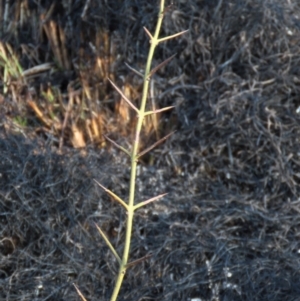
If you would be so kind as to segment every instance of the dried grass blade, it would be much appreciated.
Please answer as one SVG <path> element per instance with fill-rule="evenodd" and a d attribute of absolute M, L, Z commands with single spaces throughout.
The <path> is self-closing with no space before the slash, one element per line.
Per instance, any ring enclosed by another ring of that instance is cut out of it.
<path fill-rule="evenodd" d="M 107 237 L 97 224 L 95 222 L 95 225 L 97 229 L 103 238 L 110 249 L 118 261 L 118 262 L 120 265 L 122 261 L 120 257 L 117 253 L 115 249 L 112 245 Z"/>
<path fill-rule="evenodd" d="M 149 111 L 145 113 L 145 116 L 149 116 L 148 115 L 160 113 L 174 108 L 176 106 L 171 106 L 167 107 L 160 109 L 152 111 Z"/>
<path fill-rule="evenodd" d="M 173 134 L 176 131 L 174 131 L 170 133 L 169 134 L 162 138 L 158 141 L 140 153 L 138 154 L 137 158 L 139 158 L 154 148 L 160 144 Z"/>
<path fill-rule="evenodd" d="M 179 36 L 184 34 L 190 30 L 185 30 L 183 31 L 182 31 L 173 35 L 162 38 L 161 38 L 157 41 L 161 42 L 171 39 L 172 39 Z"/>
<path fill-rule="evenodd" d="M 110 190 L 105 187 L 98 182 L 98 181 L 94 179 L 95 182 L 106 192 L 111 196 L 118 202 L 127 210 L 128 210 L 128 205 L 119 197 Z"/>
<path fill-rule="evenodd" d="M 152 69 L 149 73 L 148 78 L 151 78 L 153 74 L 154 74 L 161 68 L 171 61 L 171 60 L 177 55 L 176 54 L 172 55 L 172 56 L 168 58 L 157 66 Z"/>
<path fill-rule="evenodd" d="M 135 204 L 134 210 L 141 208 L 141 207 L 146 205 L 152 202 L 156 201 L 160 199 L 166 195 L 167 195 L 167 193 L 163 193 L 165 194 L 162 194 L 147 200 L 140 203 L 136 205 Z"/>
<path fill-rule="evenodd" d="M 145 76 L 143 74 L 135 69 L 125 62 L 125 64 L 127 67 L 128 68 L 135 73 L 143 78 Z"/>
<path fill-rule="evenodd" d="M 132 103 L 118 87 L 108 78 L 108 80 L 113 86 L 116 90 L 122 97 L 130 106 L 133 109 L 139 114 L 139 111 Z"/>
<path fill-rule="evenodd" d="M 55 65 L 52 63 L 46 63 L 35 66 L 29 69 L 25 70 L 22 72 L 22 76 L 29 77 L 27 76 L 32 76 L 39 73 L 45 72 L 52 68 Z"/>
<path fill-rule="evenodd" d="M 115 146 L 121 150 L 129 156 L 131 156 L 130 152 L 128 151 L 124 148 L 111 139 L 109 138 L 105 135 L 104 136 L 105 138 Z"/>
<path fill-rule="evenodd" d="M 51 122 L 45 117 L 43 113 L 39 108 L 34 101 L 30 100 L 28 100 L 28 104 L 30 107 L 35 113 L 40 120 L 49 128 L 51 128 Z"/>
<path fill-rule="evenodd" d="M 87 301 L 77 286 L 73 283 L 73 285 L 77 291 L 78 295 L 80 296 L 83 301 Z"/>
<path fill-rule="evenodd" d="M 72 69 L 71 68 L 71 63 L 68 57 L 68 54 L 66 46 L 66 39 L 64 30 L 59 25 L 58 30 L 58 35 L 60 39 L 61 45 L 61 49 L 62 55 L 61 53 L 62 59 L 62 60 L 64 64 L 63 66 L 68 70 Z"/>

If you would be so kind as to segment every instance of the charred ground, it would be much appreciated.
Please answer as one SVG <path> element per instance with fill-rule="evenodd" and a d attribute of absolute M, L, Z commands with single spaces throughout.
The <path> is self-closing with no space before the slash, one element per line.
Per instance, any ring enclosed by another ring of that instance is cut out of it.
<path fill-rule="evenodd" d="M 175 129 L 175 134 L 140 163 L 137 199 L 142 200 L 160 193 L 169 192 L 164 200 L 139 211 L 135 223 L 132 251 L 132 260 L 153 253 L 151 258 L 129 270 L 119 300 L 256 300 L 295 301 L 300 297 L 300 205 L 299 200 L 300 160 L 299 156 L 300 118 L 299 114 L 300 8 L 296 1 L 268 0 L 236 1 L 176 1 L 166 16 L 162 34 L 170 34 L 189 28 L 189 34 L 163 45 L 155 57 L 156 64 L 177 52 L 176 58 L 155 76 L 152 99 L 156 107 L 175 105 L 173 112 L 162 114 L 158 120 L 149 120 L 145 126 L 144 146 Z M 125 215 L 92 180 L 96 180 L 126 198 L 129 175 L 128 162 L 124 156 L 109 146 L 103 139 L 103 134 L 109 134 L 121 143 L 130 143 L 133 127 L 129 112 L 107 81 L 108 76 L 124 89 L 131 99 L 138 101 L 141 89 L 141 80 L 126 67 L 125 62 L 138 69 L 142 68 L 147 54 L 148 42 L 142 27 L 153 28 L 157 15 L 157 3 L 127 0 L 106 2 L 66 1 L 15 1 L 14 5 L 2 6 L 2 50 L 10 60 L 15 56 L 22 67 L 2 78 L 0 162 L 0 299 L 8 300 L 80 300 L 72 283 L 76 283 L 88 300 L 107 300 L 112 292 L 117 263 L 94 227 L 96 221 L 120 250 L 122 246 Z M 48 63 L 41 73 L 30 69 Z"/>

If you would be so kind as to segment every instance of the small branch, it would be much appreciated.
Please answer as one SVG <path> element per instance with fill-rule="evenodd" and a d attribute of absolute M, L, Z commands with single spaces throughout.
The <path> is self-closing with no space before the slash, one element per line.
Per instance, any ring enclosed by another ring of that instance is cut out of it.
<path fill-rule="evenodd" d="M 95 225 L 97 229 L 103 238 L 110 249 L 118 261 L 119 264 L 123 263 L 122 262 L 121 258 L 120 257 L 117 253 L 115 249 L 112 245 L 109 240 L 104 233 L 96 223 L 95 224 Z"/>
<path fill-rule="evenodd" d="M 162 38 L 161 38 L 157 41 L 160 42 L 158 43 L 163 42 L 167 40 L 172 39 L 179 36 L 184 34 L 190 30 L 185 30 L 183 31 L 182 31 L 176 34 Z"/>
<path fill-rule="evenodd" d="M 146 205 L 150 203 L 158 200 L 166 195 L 167 195 L 167 193 L 163 193 L 165 194 L 162 194 L 147 200 L 140 203 L 134 206 L 134 210 L 141 208 L 141 207 Z"/>
<path fill-rule="evenodd" d="M 170 106 L 168 107 L 167 107 L 153 111 L 151 111 L 145 112 L 145 116 L 149 116 L 148 115 L 160 113 L 174 108 L 176 106 Z"/>
<path fill-rule="evenodd" d="M 134 109 L 139 115 L 139 111 L 132 103 L 118 87 L 108 78 L 107 78 L 108 80 L 113 86 L 116 90 L 129 105 L 132 109 Z"/>
<path fill-rule="evenodd" d="M 152 42 L 153 38 L 153 37 L 146 27 L 143 27 L 143 28 L 150 39 Z"/>
<path fill-rule="evenodd" d="M 154 73 L 155 73 L 161 68 L 171 61 L 176 55 L 175 53 L 173 56 L 172 54 L 172 56 L 168 58 L 157 66 L 152 69 L 147 77 L 149 78 L 147 79 L 151 78 Z"/>
<path fill-rule="evenodd" d="M 173 134 L 176 131 L 174 131 L 170 133 L 169 134 L 162 138 L 158 141 L 143 151 L 137 155 L 137 159 L 139 158 L 154 148 L 160 144 Z"/>
<path fill-rule="evenodd" d="M 98 181 L 94 179 L 95 182 L 104 190 L 118 202 L 128 211 L 128 205 L 119 197 L 110 190 L 105 187 L 98 182 Z"/>
<path fill-rule="evenodd" d="M 145 256 L 129 263 L 126 265 L 126 269 L 131 267 L 150 258 L 152 255 L 153 254 L 149 254 Z"/>
<path fill-rule="evenodd" d="M 107 137 L 109 136 L 104 135 L 105 138 L 109 141 L 115 146 L 121 150 L 129 156 L 131 156 L 130 152 L 128 151 L 124 148 L 111 139 L 109 138 Z"/>

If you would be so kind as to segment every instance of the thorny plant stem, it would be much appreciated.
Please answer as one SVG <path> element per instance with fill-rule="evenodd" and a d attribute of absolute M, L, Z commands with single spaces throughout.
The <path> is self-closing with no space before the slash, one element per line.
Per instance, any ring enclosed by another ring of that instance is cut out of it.
<path fill-rule="evenodd" d="M 164 0 L 161 0 L 160 5 L 160 9 L 157 23 L 155 33 L 151 40 L 151 44 L 147 60 L 144 76 L 144 80 L 142 98 L 140 108 L 138 115 L 138 120 L 135 133 L 135 138 L 131 154 L 131 167 L 130 188 L 128 205 L 126 231 L 125 244 L 122 259 L 113 293 L 110 301 L 116 301 L 126 272 L 126 267 L 128 263 L 128 259 L 130 250 L 130 246 L 132 233 L 134 212 L 134 201 L 135 195 L 136 177 L 139 145 L 140 139 L 140 135 L 143 123 L 145 116 L 145 111 L 147 99 L 149 84 L 150 80 L 149 76 L 151 69 L 151 65 L 155 49 L 159 42 L 158 38 L 161 27 L 164 14 Z"/>

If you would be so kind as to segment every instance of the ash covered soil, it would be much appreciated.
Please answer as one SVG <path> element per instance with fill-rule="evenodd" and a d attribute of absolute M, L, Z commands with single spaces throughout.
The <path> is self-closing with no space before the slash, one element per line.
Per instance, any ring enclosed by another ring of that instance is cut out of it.
<path fill-rule="evenodd" d="M 139 210 L 135 218 L 131 254 L 132 261 L 152 253 L 150 258 L 128 270 L 118 300 L 159 300 L 186 301 L 190 300 L 251 301 L 257 300 L 290 301 L 300 300 L 300 201 L 299 197 L 300 165 L 299 139 L 300 135 L 300 7 L 297 1 L 255 0 L 246 3 L 241 1 L 176 1 L 164 19 L 162 35 L 169 35 L 188 28 L 187 34 L 160 46 L 155 57 L 156 64 L 176 53 L 177 57 L 155 75 L 155 98 L 161 107 L 174 105 L 176 109 L 161 116 L 161 123 L 166 131 L 177 130 L 170 138 L 139 163 L 137 186 L 137 202 L 165 192 L 169 193 L 163 199 Z M 94 179 L 126 199 L 130 174 L 129 162 L 123 154 L 112 148 L 97 149 L 92 145 L 84 149 L 76 150 L 66 146 L 59 152 L 51 140 L 10 129 L 7 118 L 3 117 L 1 124 L 0 147 L 0 299 L 12 301 L 23 300 L 81 300 L 72 284 L 75 283 L 87 300 L 109 300 L 119 266 L 95 227 L 96 222 L 112 241 L 118 252 L 122 253 L 126 216 L 122 209 L 95 183 Z M 127 0 L 121 3 L 105 4 L 101 1 L 86 13 L 92 20 L 101 11 L 121 59 L 115 63 L 115 74 L 137 81 L 124 64 L 125 60 L 133 66 L 141 66 L 146 59 L 148 43 L 142 27 L 153 30 L 157 15 L 157 3 Z M 74 5 L 74 21 L 85 6 L 85 1 L 77 1 Z M 119 143 L 125 143 L 124 138 L 115 137 Z"/>

